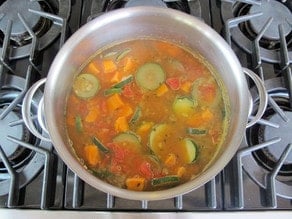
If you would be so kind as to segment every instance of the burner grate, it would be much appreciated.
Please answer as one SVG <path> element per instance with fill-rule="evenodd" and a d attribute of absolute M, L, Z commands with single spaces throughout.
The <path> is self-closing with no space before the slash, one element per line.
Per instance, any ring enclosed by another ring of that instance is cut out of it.
<path fill-rule="evenodd" d="M 60 20 L 67 20 L 70 13 L 70 0 L 62 1 L 58 0 L 34 1 L 25 0 L 20 2 L 15 0 L 8 0 L 0 5 L 0 14 L 1 18 L 0 23 L 0 40 L 1 44 L 0 53 L 6 53 L 8 55 L 8 59 L 17 59 L 30 56 L 31 49 L 34 43 L 34 37 L 38 37 L 37 51 L 41 51 L 52 43 L 62 31 L 62 25 L 60 25 Z M 55 15 L 54 12 L 58 11 Z"/>
<path fill-rule="evenodd" d="M 250 54 L 254 54 L 254 46 L 258 50 L 261 56 L 261 60 L 273 63 L 280 63 L 281 59 L 279 49 L 281 46 L 283 37 L 287 43 L 287 47 L 288 57 L 292 58 L 292 46 L 291 42 L 292 32 L 291 24 L 288 22 L 292 20 L 291 8 L 288 6 L 275 0 L 270 0 L 272 1 L 265 0 L 261 2 L 255 1 L 233 1 L 221 0 L 221 13 L 225 27 L 225 35 L 228 42 L 231 43 L 231 39 L 243 49 Z M 275 13 L 279 11 L 281 13 Z"/>
<path fill-rule="evenodd" d="M 118 210 L 127 211 L 161 211 L 165 210 L 170 211 L 189 211 L 200 210 L 211 211 L 222 210 L 223 206 L 222 204 L 221 183 L 221 178 L 220 174 L 210 181 L 204 186 L 184 195 L 173 198 L 160 201 L 139 201 L 122 199 L 92 188 L 81 180 L 78 176 L 68 169 L 66 176 L 67 181 L 66 185 L 65 204 L 65 209 L 84 210 L 107 210 L 114 211 Z"/>

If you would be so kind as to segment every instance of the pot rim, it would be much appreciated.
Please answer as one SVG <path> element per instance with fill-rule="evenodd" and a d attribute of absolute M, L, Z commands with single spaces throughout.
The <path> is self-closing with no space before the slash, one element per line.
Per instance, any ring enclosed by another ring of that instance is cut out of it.
<path fill-rule="evenodd" d="M 45 87 L 44 98 L 45 110 L 45 117 L 51 139 L 54 146 L 59 155 L 69 168 L 88 184 L 100 190 L 122 198 L 137 200 L 160 200 L 170 198 L 187 193 L 203 185 L 216 176 L 225 167 L 235 154 L 238 149 L 243 137 L 248 118 L 248 112 L 244 112 L 243 109 L 237 114 L 241 116 L 236 127 L 237 131 L 241 135 L 236 135 L 229 144 L 233 146 L 228 147 L 228 153 L 223 153 L 209 166 L 208 170 L 203 172 L 193 180 L 169 189 L 157 191 L 133 191 L 116 187 L 105 182 L 99 179 L 85 169 L 79 162 L 67 149 L 58 130 L 57 124 L 55 124 L 55 120 L 54 107 L 50 99 L 50 91 L 58 77 L 59 70 L 66 58 L 65 51 L 72 46 L 76 46 L 80 39 L 85 38 L 88 31 L 93 31 L 97 29 L 102 25 L 109 24 L 113 21 L 142 13 L 150 13 L 159 16 L 170 16 L 188 25 L 192 25 L 208 38 L 211 38 L 233 61 L 232 65 L 235 70 L 240 73 L 242 72 L 242 68 L 236 56 L 230 47 L 220 35 L 209 26 L 198 19 L 182 12 L 168 8 L 161 8 L 149 6 L 141 6 L 137 7 L 118 9 L 106 13 L 94 19 L 83 26 L 72 35 L 65 43 L 56 56 L 50 69 Z M 242 90 L 241 97 L 245 96 L 248 92 L 247 84 L 242 83 Z M 242 98 L 242 104 L 250 105 L 248 101 Z M 240 78 L 245 81 L 243 74 L 239 74 Z"/>

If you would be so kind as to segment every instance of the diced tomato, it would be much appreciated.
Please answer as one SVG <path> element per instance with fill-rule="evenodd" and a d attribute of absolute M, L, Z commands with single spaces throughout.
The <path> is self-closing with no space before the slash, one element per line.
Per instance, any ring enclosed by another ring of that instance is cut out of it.
<path fill-rule="evenodd" d="M 180 78 L 176 77 L 174 77 L 166 79 L 166 83 L 172 90 L 176 90 L 180 89 L 181 84 L 180 82 Z"/>
<path fill-rule="evenodd" d="M 147 179 L 148 179 L 152 178 L 154 174 L 153 173 L 151 169 L 151 164 L 149 162 L 145 161 L 140 165 L 139 171 L 140 169 L 140 172 L 144 178 L 145 177 Z"/>
<path fill-rule="evenodd" d="M 129 85 L 125 85 L 122 92 L 122 95 L 128 98 L 134 97 L 134 93 L 132 89 L 130 83 Z"/>
<path fill-rule="evenodd" d="M 206 84 L 199 86 L 199 88 L 198 88 L 200 92 L 200 94 L 202 98 L 205 102 L 212 103 L 210 102 L 214 101 L 216 94 L 216 88 L 214 84 Z"/>

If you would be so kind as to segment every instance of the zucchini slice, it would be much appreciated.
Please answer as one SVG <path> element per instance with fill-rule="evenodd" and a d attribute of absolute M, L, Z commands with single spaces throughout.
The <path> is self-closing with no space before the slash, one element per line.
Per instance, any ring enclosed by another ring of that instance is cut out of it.
<path fill-rule="evenodd" d="M 135 133 L 129 132 L 124 132 L 119 134 L 113 138 L 113 142 L 120 143 L 129 143 L 133 145 L 136 145 L 140 147 L 141 143 L 140 145 L 140 139 Z"/>
<path fill-rule="evenodd" d="M 97 77 L 91 74 L 86 73 L 78 75 L 74 81 L 73 85 L 73 89 L 76 95 L 81 98 L 86 99 L 93 97 L 99 90 L 100 88 L 100 83 Z"/>
<path fill-rule="evenodd" d="M 172 107 L 174 112 L 177 116 L 187 117 L 191 115 L 194 111 L 194 109 L 196 105 L 193 99 L 189 97 L 177 97 L 174 101 L 174 102 Z"/>
<path fill-rule="evenodd" d="M 183 138 L 182 144 L 182 148 L 183 146 L 186 153 L 186 161 L 187 163 L 191 163 L 195 161 L 197 159 L 198 155 L 198 147 L 196 143 L 191 139 L 189 138 L 185 138 L 184 140 Z"/>
<path fill-rule="evenodd" d="M 152 152 L 154 152 L 155 155 L 157 155 L 159 147 L 163 147 L 163 139 L 165 135 L 166 132 L 167 134 L 168 128 L 169 126 L 167 124 L 163 123 L 164 124 L 158 124 L 153 127 L 150 133 L 149 141 L 149 145 Z M 157 144 L 157 143 L 161 145 L 160 146 L 158 145 Z"/>
<path fill-rule="evenodd" d="M 138 70 L 136 74 L 136 83 L 142 88 L 146 90 L 154 90 L 158 88 L 165 80 L 166 76 L 164 71 L 160 65 L 156 63 L 149 62 L 141 66 Z"/>
<path fill-rule="evenodd" d="M 180 181 L 180 177 L 176 175 L 170 175 L 166 176 L 157 178 L 153 178 L 151 181 L 151 185 L 154 186 L 163 186 L 176 184 Z"/>

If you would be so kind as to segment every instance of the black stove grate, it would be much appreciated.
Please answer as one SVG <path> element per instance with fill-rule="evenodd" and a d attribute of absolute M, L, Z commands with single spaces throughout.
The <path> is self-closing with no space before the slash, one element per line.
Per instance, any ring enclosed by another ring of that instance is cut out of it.
<path fill-rule="evenodd" d="M 250 210 L 292 209 L 291 198 L 291 178 L 281 177 L 282 166 L 289 162 L 292 148 L 291 143 L 286 145 L 269 171 L 253 158 L 256 151 L 278 144 L 282 139 L 276 137 L 259 142 L 249 146 L 245 140 L 237 154 L 225 169 L 212 180 L 201 187 L 187 194 L 162 201 L 137 201 L 121 199 L 94 189 L 84 182 L 65 165 L 55 152 L 50 143 L 31 136 L 24 141 L 13 136 L 4 136 L 8 141 L 33 152 L 35 156 L 32 162 L 38 164 L 33 173 L 14 169 L 9 158 L 3 149 L 3 142 L 0 138 L 0 161 L 6 172 L 0 168 L 0 208 L 47 209 L 109 211 L 175 212 Z M 260 1 L 244 0 L 239 1 L 221 0 L 211 0 L 207 1 L 193 0 L 173 2 L 164 0 L 174 7 L 179 6 L 180 2 L 188 2 L 189 14 L 198 17 L 226 37 L 244 67 L 248 67 L 254 71 L 263 79 L 270 96 L 269 105 L 276 103 L 274 113 L 279 114 L 291 111 L 291 40 L 280 25 L 278 29 L 279 33 L 278 47 L 276 51 L 264 49 L 260 40 L 270 21 L 267 21 L 253 40 L 247 42 L 248 49 L 243 49 L 241 43 L 235 42 L 238 28 L 242 23 L 259 16 L 258 14 L 246 15 L 235 17 L 233 13 L 234 9 L 243 6 L 260 5 Z M 7 81 L 22 81 L 17 94 L 9 104 L 0 113 L 0 121 L 17 107 L 21 107 L 24 94 L 35 81 L 46 76 L 51 63 L 56 53 L 70 35 L 90 20 L 106 12 L 106 4 L 113 3 L 118 1 L 83 0 L 69 1 L 46 0 L 47 2 L 61 6 L 58 13 L 31 11 L 31 12 L 51 21 L 52 27 L 57 30 L 58 36 L 48 44 L 43 42 L 43 38 L 34 34 L 32 30 L 20 16 L 21 22 L 31 37 L 31 44 L 20 49 L 11 47 L 10 37 L 13 24 L 8 22 L 0 51 L 0 101 L 8 87 Z M 290 110 L 278 109 L 274 94 L 279 87 Z M 263 130 L 267 127 L 278 128 L 277 124 L 267 118 L 261 119 L 257 125 Z M 264 183 L 259 182 L 249 172 L 248 167 L 257 165 L 258 176 L 264 179 Z M 41 134 L 47 135 L 40 128 L 36 121 L 37 110 L 33 110 L 32 121 Z M 24 124 L 23 118 L 19 118 L 15 121 L 10 121 L 9 126 L 20 126 Z M 250 85 L 255 107 L 257 104 L 257 94 Z M 36 102 L 32 106 L 37 108 L 40 97 L 36 97 Z M 29 175 L 33 175 L 28 183 L 23 181 Z M 268 53 L 267 59 L 262 57 Z M 289 2 L 282 5 L 289 6 Z M 285 194 L 285 189 L 290 191 Z M 252 130 L 248 128 L 247 133 Z M 124 3 L 129 1 L 120 1 Z"/>

